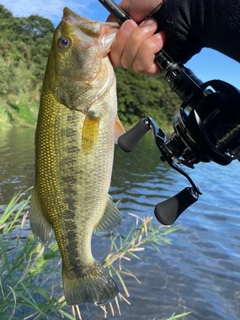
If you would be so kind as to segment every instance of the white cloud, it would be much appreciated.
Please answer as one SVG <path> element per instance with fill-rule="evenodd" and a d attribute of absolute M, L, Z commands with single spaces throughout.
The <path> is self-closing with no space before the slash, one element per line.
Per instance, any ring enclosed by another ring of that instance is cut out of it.
<path fill-rule="evenodd" d="M 43 17 L 50 19 L 53 23 L 57 23 L 61 20 L 62 16 L 63 8 L 66 6 L 72 10 L 79 14 L 87 17 L 91 19 L 96 19 L 96 15 L 98 10 L 101 6 L 97 0 L 52 0 L 31 0 L 33 1 L 25 0 L 1 0 L 1 4 L 7 8 L 8 10 L 12 12 L 14 16 L 23 17 L 27 17 L 33 14 L 36 14 Z M 98 20 L 102 20 L 101 18 Z"/>

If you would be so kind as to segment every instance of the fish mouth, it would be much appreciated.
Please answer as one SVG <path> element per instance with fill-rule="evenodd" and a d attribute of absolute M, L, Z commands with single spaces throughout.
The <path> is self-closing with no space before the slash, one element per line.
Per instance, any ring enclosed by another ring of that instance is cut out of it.
<path fill-rule="evenodd" d="M 71 24 L 97 24 L 114 28 L 118 30 L 120 26 L 117 22 L 100 22 L 95 20 L 91 20 L 80 15 L 74 12 L 70 9 L 67 7 L 66 6 L 63 10 L 63 15 L 62 19 Z"/>
<path fill-rule="evenodd" d="M 111 45 L 119 28 L 119 24 L 115 22 L 102 22 L 91 20 L 87 18 L 81 16 L 69 9 L 69 8 L 65 7 L 63 11 L 63 17 L 62 19 L 74 27 L 76 34 L 78 38 L 84 40 L 86 46 L 91 45 L 97 41 L 102 49 L 101 52 L 108 53 Z"/>
<path fill-rule="evenodd" d="M 70 9 L 66 7 L 63 10 L 63 15 L 62 19 L 70 23 L 75 24 L 91 22 L 92 21 L 88 19 L 77 14 Z"/>

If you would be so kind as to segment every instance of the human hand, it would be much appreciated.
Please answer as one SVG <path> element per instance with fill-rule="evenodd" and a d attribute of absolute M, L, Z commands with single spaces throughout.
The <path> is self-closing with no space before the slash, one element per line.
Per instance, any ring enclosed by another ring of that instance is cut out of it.
<path fill-rule="evenodd" d="M 125 21 L 119 30 L 113 43 L 110 52 L 110 56 L 113 66 L 118 67 L 122 67 L 136 70 L 134 71 L 150 74 L 157 74 L 161 71 L 158 66 L 154 61 L 155 53 L 162 49 L 165 40 L 165 36 L 164 32 L 155 33 L 157 29 L 157 23 L 152 17 L 147 20 L 143 19 L 152 12 L 163 0 L 153 0 L 149 1 L 137 0 L 124 0 L 118 5 L 121 7 L 134 19 Z M 111 15 L 107 21 L 117 21 Z M 141 21 L 144 20 L 139 26 L 135 23 Z"/>

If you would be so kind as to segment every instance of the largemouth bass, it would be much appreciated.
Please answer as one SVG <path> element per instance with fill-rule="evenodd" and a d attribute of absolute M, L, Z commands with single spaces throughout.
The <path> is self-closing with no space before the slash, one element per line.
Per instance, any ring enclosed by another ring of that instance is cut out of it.
<path fill-rule="evenodd" d="M 47 65 L 42 91 L 35 139 L 36 151 L 36 172 L 35 183 L 30 206 L 30 224 L 33 232 L 42 242 L 47 242 L 53 228 L 62 258 L 62 274 L 64 291 L 67 304 L 72 305 L 88 302 L 98 305 L 107 303 L 119 293 L 114 281 L 98 262 L 92 257 L 91 244 L 92 233 L 102 234 L 109 233 L 121 223 L 121 216 L 117 208 L 111 200 L 108 194 L 111 179 L 114 148 L 114 142 L 124 130 L 117 116 L 117 103 L 115 77 L 113 69 L 108 57 L 108 53 L 118 27 L 116 23 L 101 23 L 83 18 L 65 7 L 62 20 L 55 31 Z"/>

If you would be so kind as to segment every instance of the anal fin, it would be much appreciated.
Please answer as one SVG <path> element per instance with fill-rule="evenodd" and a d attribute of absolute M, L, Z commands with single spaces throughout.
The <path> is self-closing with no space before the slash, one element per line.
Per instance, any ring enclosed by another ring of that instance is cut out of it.
<path fill-rule="evenodd" d="M 112 200 L 110 196 L 109 195 L 104 213 L 97 225 L 96 225 L 94 230 L 93 230 L 95 234 L 100 235 L 108 234 L 115 229 L 121 224 L 122 218 L 121 214 L 118 209 L 116 205 Z"/>
<path fill-rule="evenodd" d="M 50 239 L 52 227 L 45 217 L 42 211 L 36 188 L 34 187 L 32 194 L 30 205 L 30 226 L 32 231 L 34 235 L 40 239 L 43 243 L 45 243 Z"/>

